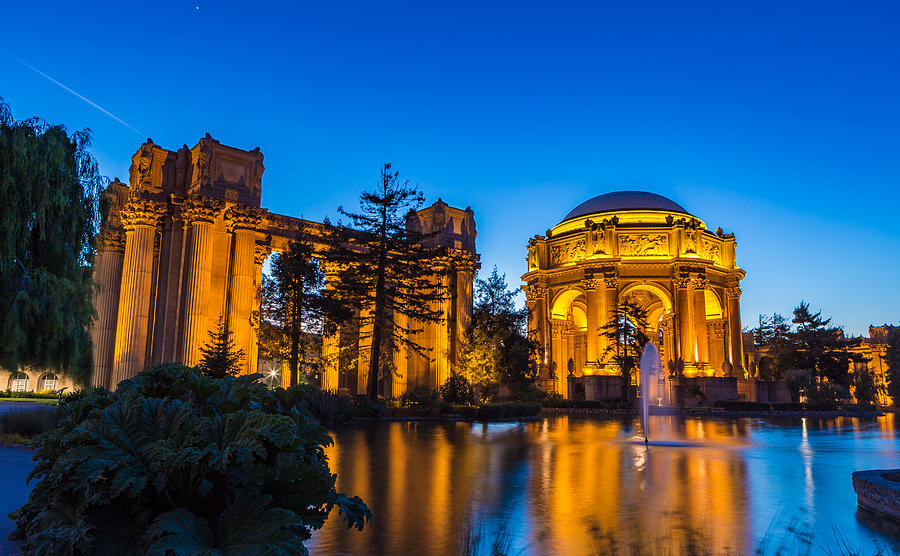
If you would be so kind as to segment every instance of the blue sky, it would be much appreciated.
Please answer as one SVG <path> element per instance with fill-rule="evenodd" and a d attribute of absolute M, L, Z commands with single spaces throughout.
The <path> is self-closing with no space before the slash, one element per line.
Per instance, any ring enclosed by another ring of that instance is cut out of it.
<path fill-rule="evenodd" d="M 104 175 L 126 179 L 131 154 L 147 136 L 168 149 L 193 144 L 207 131 L 224 143 L 244 148 L 261 147 L 266 159 L 262 204 L 276 212 L 316 219 L 335 215 L 338 205 L 354 206 L 359 190 L 374 183 L 384 160 L 421 186 L 428 198 L 475 210 L 484 270 L 495 264 L 516 284 L 523 271 L 526 239 L 555 225 L 573 206 L 594 195 L 621 189 L 645 189 L 669 196 L 709 224 L 737 234 L 739 263 L 747 270 L 742 307 L 745 326 L 753 325 L 759 312 L 788 312 L 803 298 L 855 334 L 865 333 L 868 323 L 899 322 L 900 232 L 900 5 L 896 2 L 544 2 L 299 2 L 290 4 L 198 1 L 114 3 L 18 2 L 5 8 L 0 45 L 141 131 L 140 135 L 0 51 L 0 93 L 19 118 L 37 115 L 73 129 L 91 128 L 95 134 L 94 151 Z"/>

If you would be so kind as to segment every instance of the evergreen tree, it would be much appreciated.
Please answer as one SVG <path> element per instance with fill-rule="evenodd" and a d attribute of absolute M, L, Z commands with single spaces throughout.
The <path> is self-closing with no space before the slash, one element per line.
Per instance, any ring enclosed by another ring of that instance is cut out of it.
<path fill-rule="evenodd" d="M 622 378 L 622 399 L 627 400 L 633 373 L 644 347 L 649 340 L 645 331 L 648 327 L 647 312 L 638 305 L 634 300 L 626 298 L 615 309 L 609 321 L 600 329 L 600 335 L 605 337 L 609 340 L 609 344 L 601 356 L 608 357 L 619 367 Z"/>
<path fill-rule="evenodd" d="M 89 327 L 93 313 L 91 264 L 93 259 L 93 239 L 99 228 L 101 179 L 95 161 L 87 151 L 91 138 L 89 130 L 68 134 L 64 126 L 51 125 L 36 118 L 15 122 L 8 106 L 0 100 L 0 257 L 0 366 L 12 371 L 24 364 L 70 372 L 78 382 L 88 382 L 91 370 Z"/>
<path fill-rule="evenodd" d="M 752 330 L 755 346 L 768 348 L 767 353 L 760 361 L 757 375 L 760 380 L 781 380 L 786 374 L 787 369 L 785 367 L 789 360 L 785 356 L 793 351 L 791 326 L 781 314 L 775 313 L 770 316 L 759 315 L 759 325 Z"/>
<path fill-rule="evenodd" d="M 822 318 L 821 311 L 813 313 L 806 302 L 801 302 L 794 310 L 793 322 L 797 329 L 791 334 L 791 350 L 785 354 L 787 366 L 797 371 L 806 371 L 797 373 L 801 378 L 807 376 L 808 395 L 823 399 L 836 400 L 848 397 L 852 378 L 849 369 L 852 362 L 860 359 L 859 355 L 848 353 L 842 328 L 829 326 L 831 319 Z"/>
<path fill-rule="evenodd" d="M 427 245 L 422 235 L 407 227 L 407 214 L 420 208 L 424 200 L 422 193 L 407 181 L 400 181 L 398 172 L 392 172 L 390 163 L 385 163 L 380 175 L 380 181 L 374 190 L 362 192 L 360 199 L 360 213 L 347 212 L 340 206 L 338 212 L 350 221 L 336 226 L 329 238 L 330 246 L 327 257 L 337 270 L 328 292 L 331 297 L 350 305 L 358 315 L 357 320 L 361 330 L 372 330 L 361 335 L 361 339 L 370 341 L 367 395 L 373 399 L 378 396 L 380 379 L 393 371 L 391 352 L 404 348 L 427 357 L 441 354 L 431 354 L 415 340 L 415 333 L 421 331 L 424 324 L 440 322 L 443 316 L 438 304 L 449 294 L 441 284 L 441 275 L 448 270 L 447 251 L 439 247 Z M 401 325 L 399 321 L 407 321 L 409 326 Z"/>
<path fill-rule="evenodd" d="M 483 398 L 495 384 L 502 382 L 515 391 L 521 390 L 530 384 L 536 376 L 537 369 L 532 359 L 535 347 L 525 334 L 527 309 L 516 309 L 514 300 L 519 290 L 509 290 L 505 274 L 500 274 L 495 266 L 487 279 L 476 279 L 475 284 L 473 314 L 461 353 L 460 367 L 463 374 L 474 384 L 479 385 Z"/>
<path fill-rule="evenodd" d="M 278 351 L 283 358 L 287 359 L 290 372 L 290 385 L 297 385 L 301 371 L 308 373 L 315 371 L 319 365 L 318 358 L 312 355 L 321 351 L 322 334 L 326 326 L 333 326 L 343 315 L 341 308 L 334 298 L 323 296 L 325 277 L 314 255 L 314 251 L 305 230 L 299 230 L 296 241 L 291 242 L 287 251 L 274 255 L 271 264 L 271 279 L 264 282 L 261 303 L 266 323 L 264 339 L 268 345 L 266 351 Z"/>
<path fill-rule="evenodd" d="M 221 378 L 238 374 L 241 362 L 245 356 L 243 349 L 237 349 L 232 338 L 232 332 L 227 328 L 224 318 L 220 317 L 217 323 L 216 329 L 209 332 L 209 342 L 200 348 L 201 358 L 198 366 L 203 374 L 212 378 Z"/>

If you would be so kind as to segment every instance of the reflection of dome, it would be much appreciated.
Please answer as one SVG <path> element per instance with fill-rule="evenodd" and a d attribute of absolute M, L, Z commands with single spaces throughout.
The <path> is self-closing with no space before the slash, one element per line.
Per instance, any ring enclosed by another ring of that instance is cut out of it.
<path fill-rule="evenodd" d="M 580 204 L 565 217 L 564 221 L 599 213 L 629 210 L 655 210 L 691 214 L 677 203 L 661 195 L 642 191 L 618 191 L 597 196 Z"/>

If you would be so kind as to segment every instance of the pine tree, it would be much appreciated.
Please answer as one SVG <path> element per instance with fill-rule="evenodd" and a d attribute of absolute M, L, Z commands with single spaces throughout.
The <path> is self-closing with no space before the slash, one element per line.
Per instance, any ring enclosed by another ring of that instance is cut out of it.
<path fill-rule="evenodd" d="M 304 229 L 297 232 L 297 240 L 290 243 L 288 250 L 273 257 L 271 264 L 271 280 L 264 283 L 263 298 L 264 319 L 267 317 L 266 336 L 289 362 L 291 386 L 298 384 L 301 371 L 312 372 L 318 367 L 318 360 L 310 355 L 318 351 L 313 344 L 321 344 L 321 338 L 326 326 L 331 326 L 345 318 L 345 310 L 336 298 L 323 296 L 325 277 L 314 255 L 314 250 Z"/>
<path fill-rule="evenodd" d="M 347 212 L 340 206 L 338 212 L 350 220 L 346 225 L 338 224 L 328 238 L 330 245 L 327 259 L 335 265 L 336 273 L 327 294 L 353 307 L 361 330 L 371 329 L 371 333 L 363 333 L 360 338 L 371 340 L 367 389 L 368 397 L 378 397 L 380 376 L 392 372 L 392 358 L 386 355 L 403 348 L 427 357 L 435 355 L 416 342 L 414 333 L 422 330 L 422 325 L 440 322 L 443 316 L 437 305 L 449 295 L 439 279 L 450 267 L 445 248 L 423 244 L 423 236 L 407 227 L 407 214 L 420 208 L 424 200 L 422 193 L 407 181 L 400 181 L 398 172 L 392 172 L 390 163 L 385 163 L 380 175 L 380 182 L 373 191 L 364 191 L 360 198 L 360 213 Z M 409 322 L 409 327 L 399 324 L 400 319 Z"/>
<path fill-rule="evenodd" d="M 647 318 L 647 312 L 638 305 L 631 299 L 625 299 L 615 309 L 610 319 L 600 330 L 600 335 L 606 337 L 610 342 L 601 357 L 608 357 L 619 367 L 622 378 L 622 400 L 627 399 L 632 379 L 633 370 L 636 366 L 644 347 L 649 340 L 645 332 L 648 327 Z"/>
<path fill-rule="evenodd" d="M 12 371 L 24 364 L 70 372 L 78 382 L 88 382 L 91 370 L 90 338 L 88 332 L 93 314 L 91 265 L 93 258 L 93 239 L 99 229 L 101 179 L 94 160 L 87 150 L 92 136 L 88 130 L 68 134 L 65 127 L 46 123 L 36 118 L 15 122 L 8 106 L 0 100 L 0 257 L 0 366 Z"/>
<path fill-rule="evenodd" d="M 223 378 L 227 375 L 235 375 L 239 372 L 241 362 L 245 356 L 243 349 L 237 349 L 231 337 L 233 333 L 227 328 L 224 318 L 220 317 L 217 323 L 216 329 L 209 332 L 209 342 L 200 348 L 201 358 L 198 366 L 204 375 L 214 378 Z"/>

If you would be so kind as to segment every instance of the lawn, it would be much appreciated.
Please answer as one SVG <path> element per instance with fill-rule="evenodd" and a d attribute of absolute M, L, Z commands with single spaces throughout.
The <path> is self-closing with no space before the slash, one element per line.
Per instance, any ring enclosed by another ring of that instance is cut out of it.
<path fill-rule="evenodd" d="M 0 402 L 30 402 L 45 405 L 56 405 L 58 401 L 58 398 L 20 398 L 0 398 Z"/>

